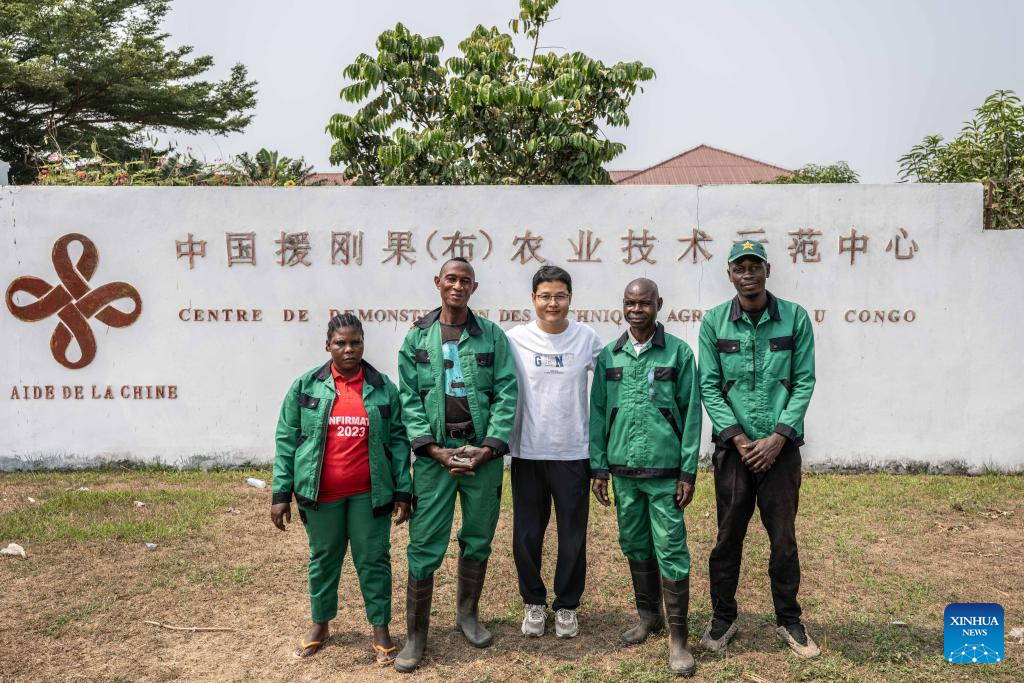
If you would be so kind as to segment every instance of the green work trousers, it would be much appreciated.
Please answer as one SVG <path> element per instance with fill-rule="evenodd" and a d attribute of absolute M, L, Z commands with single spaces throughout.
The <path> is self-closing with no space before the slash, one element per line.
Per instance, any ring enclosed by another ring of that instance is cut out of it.
<path fill-rule="evenodd" d="M 439 567 L 448 548 L 454 516 L 456 492 L 461 505 L 462 525 L 458 532 L 460 554 L 467 559 L 481 562 L 488 559 L 500 509 L 503 472 L 503 458 L 495 458 L 479 466 L 474 476 L 453 476 L 432 458 L 424 456 L 416 458 L 413 469 L 413 488 L 416 504 L 410 524 L 410 539 L 407 550 L 409 573 L 418 580 L 427 578 Z"/>
<path fill-rule="evenodd" d="M 613 481 L 620 546 L 627 559 L 641 561 L 656 557 L 662 576 L 675 582 L 689 577 L 690 557 L 687 545 L 687 535 L 683 513 L 676 505 L 675 498 L 677 482 L 676 478 L 635 478 L 613 475 Z"/>
<path fill-rule="evenodd" d="M 372 626 L 387 626 L 391 620 L 392 578 L 390 555 L 390 539 L 391 519 L 389 515 L 373 517 L 370 493 L 364 493 L 317 505 L 318 509 L 300 507 L 299 511 L 309 539 L 310 553 L 308 576 L 312 622 L 320 624 L 330 622 L 337 614 L 339 578 L 346 546 L 350 545 L 368 620 Z"/>

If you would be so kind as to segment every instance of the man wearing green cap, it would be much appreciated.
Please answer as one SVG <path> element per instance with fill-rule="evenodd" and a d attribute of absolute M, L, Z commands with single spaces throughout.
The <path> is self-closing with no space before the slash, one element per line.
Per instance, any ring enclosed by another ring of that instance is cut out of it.
<path fill-rule="evenodd" d="M 699 338 L 699 374 L 702 399 L 712 423 L 715 448 L 713 459 L 719 535 L 709 561 L 711 599 L 714 613 L 700 644 L 713 652 L 723 650 L 736 632 L 737 606 L 735 596 L 739 577 L 743 540 L 756 505 L 770 540 L 769 574 L 777 624 L 776 633 L 796 654 L 807 659 L 821 653 L 801 622 L 801 609 L 797 600 L 800 574 L 795 528 L 801 473 L 800 447 L 803 443 L 803 421 L 815 384 L 813 333 L 808 313 L 797 304 L 779 299 L 765 289 L 771 270 L 763 244 L 746 240 L 732 246 L 726 272 L 738 295 L 713 309 L 703 317 Z"/>

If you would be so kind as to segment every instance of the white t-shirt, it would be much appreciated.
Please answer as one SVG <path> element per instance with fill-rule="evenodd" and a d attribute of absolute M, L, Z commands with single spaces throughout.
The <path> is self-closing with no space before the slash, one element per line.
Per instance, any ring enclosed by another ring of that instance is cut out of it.
<path fill-rule="evenodd" d="M 544 333 L 535 321 L 520 325 L 508 331 L 507 336 L 514 352 L 519 390 L 517 417 L 510 444 L 512 457 L 535 460 L 576 460 L 589 458 L 589 428 L 588 371 L 592 371 L 603 345 L 595 331 L 588 326 L 569 319 L 569 326 L 560 334 Z"/>

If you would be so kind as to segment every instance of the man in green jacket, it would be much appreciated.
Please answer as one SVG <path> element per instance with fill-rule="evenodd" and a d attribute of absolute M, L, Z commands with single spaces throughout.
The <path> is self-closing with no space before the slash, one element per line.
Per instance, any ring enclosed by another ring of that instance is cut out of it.
<path fill-rule="evenodd" d="M 594 493 L 599 502 L 608 507 L 608 478 L 613 475 L 620 547 L 629 561 L 640 624 L 621 635 L 626 644 L 637 644 L 664 627 L 661 604 L 663 591 L 670 636 L 670 666 L 673 672 L 687 677 L 695 672 L 695 662 L 688 648 L 689 556 L 683 510 L 693 498 L 702 418 L 694 355 L 685 342 L 665 332 L 657 317 L 663 303 L 655 283 L 645 278 L 630 282 L 624 293 L 623 311 L 630 328 L 617 340 L 604 348 L 597 359 L 591 395 L 590 454 Z"/>
<path fill-rule="evenodd" d="M 468 302 L 478 286 L 472 266 L 464 258 L 446 261 L 435 280 L 443 305 L 415 323 L 401 346 L 398 363 L 403 417 L 411 445 L 416 454 L 413 476 L 414 507 L 408 549 L 407 642 L 394 664 L 399 672 L 411 672 L 419 665 L 425 648 L 433 589 L 433 574 L 441 564 L 449 542 L 457 493 L 461 504 L 462 525 L 458 533 L 459 549 L 456 626 L 474 647 L 488 647 L 493 636 L 478 621 L 478 605 L 501 503 L 503 460 L 514 421 L 518 394 L 513 356 L 506 335 L 497 325 L 472 313 Z"/>
<path fill-rule="evenodd" d="M 800 447 L 803 443 L 804 418 L 815 384 L 813 333 L 808 313 L 798 305 L 775 297 L 765 289 L 771 266 L 761 243 L 747 241 L 734 244 L 728 259 L 727 274 L 738 296 L 712 309 L 703 319 L 699 337 L 701 396 L 713 426 L 715 450 L 713 457 L 719 537 L 709 559 L 711 597 L 714 614 L 700 643 L 709 650 L 722 651 L 736 632 L 737 603 L 735 599 L 745 534 L 756 504 L 770 540 L 769 574 L 777 624 L 776 633 L 796 654 L 807 659 L 821 653 L 800 620 L 801 609 L 797 601 L 800 573 L 795 527 L 801 474 Z"/>

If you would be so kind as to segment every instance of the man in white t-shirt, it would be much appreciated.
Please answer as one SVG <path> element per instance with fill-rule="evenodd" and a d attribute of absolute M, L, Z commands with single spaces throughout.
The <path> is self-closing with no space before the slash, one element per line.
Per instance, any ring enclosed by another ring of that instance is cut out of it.
<path fill-rule="evenodd" d="M 534 276 L 532 297 L 537 319 L 509 330 L 507 335 L 513 350 L 519 387 L 519 401 L 516 424 L 510 444 L 513 503 L 513 553 L 525 608 L 522 629 L 524 635 L 539 637 L 544 634 L 548 593 L 540 574 L 543 543 L 553 500 L 557 525 L 558 547 L 554 584 L 555 636 L 573 638 L 579 631 L 576 613 L 585 584 L 586 566 L 586 539 L 589 510 L 589 433 L 588 372 L 592 371 L 602 345 L 594 329 L 567 318 L 572 296 L 571 278 L 564 269 L 550 265 L 541 267 Z"/>

